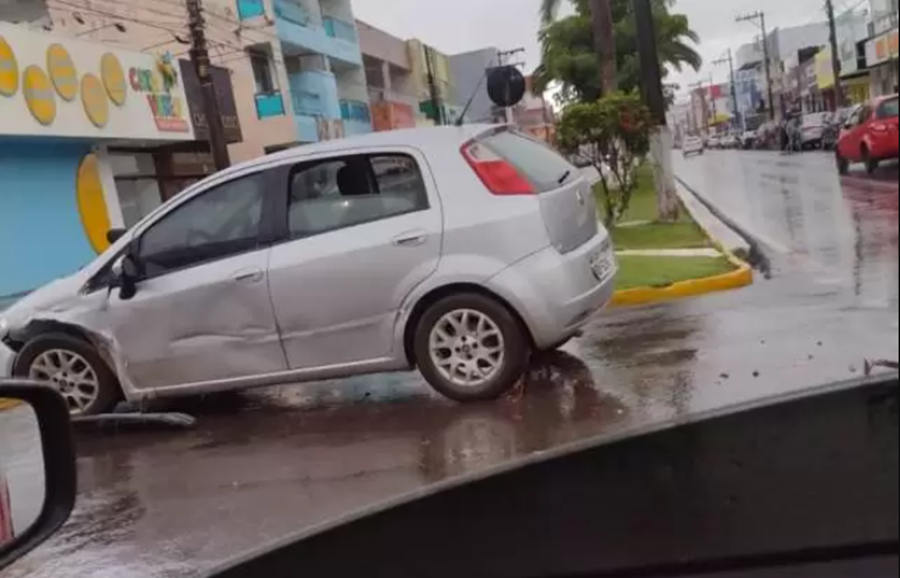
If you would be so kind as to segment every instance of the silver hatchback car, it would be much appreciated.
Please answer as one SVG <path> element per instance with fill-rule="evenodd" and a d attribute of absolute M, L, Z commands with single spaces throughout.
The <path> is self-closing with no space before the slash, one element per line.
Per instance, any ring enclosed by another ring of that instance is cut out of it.
<path fill-rule="evenodd" d="M 230 168 L 196 184 L 120 236 L 110 249 L 83 270 L 39 289 L 0 314 L 0 372 L 52 383 L 68 400 L 73 414 L 95 414 L 110 410 L 122 397 L 134 401 L 418 368 L 432 387 L 447 397 L 463 402 L 495 398 L 513 387 L 524 373 L 530 352 L 553 349 L 571 338 L 612 296 L 617 266 L 609 235 L 597 219 L 590 183 L 566 160 L 546 146 L 508 128 L 484 125 L 387 132 L 293 149 Z"/>

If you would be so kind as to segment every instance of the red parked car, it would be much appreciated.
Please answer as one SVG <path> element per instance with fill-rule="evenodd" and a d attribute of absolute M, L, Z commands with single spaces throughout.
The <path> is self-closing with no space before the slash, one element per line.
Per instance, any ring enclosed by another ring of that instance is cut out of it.
<path fill-rule="evenodd" d="M 861 107 L 850 117 L 840 138 L 837 149 L 837 159 L 841 174 L 847 174 L 851 163 L 863 162 L 870 174 L 875 172 L 881 161 L 900 157 L 898 118 L 900 111 L 900 100 L 896 96 L 881 98 Z"/>

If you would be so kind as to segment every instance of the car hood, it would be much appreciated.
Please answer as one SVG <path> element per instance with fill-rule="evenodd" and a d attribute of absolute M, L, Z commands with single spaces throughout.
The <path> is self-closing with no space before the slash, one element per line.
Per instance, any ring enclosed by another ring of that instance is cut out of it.
<path fill-rule="evenodd" d="M 8 323 L 11 328 L 18 328 L 24 326 L 33 318 L 43 313 L 66 310 L 76 299 L 85 283 L 85 276 L 82 271 L 70 276 L 56 280 L 36 290 L 22 298 L 0 314 Z"/>

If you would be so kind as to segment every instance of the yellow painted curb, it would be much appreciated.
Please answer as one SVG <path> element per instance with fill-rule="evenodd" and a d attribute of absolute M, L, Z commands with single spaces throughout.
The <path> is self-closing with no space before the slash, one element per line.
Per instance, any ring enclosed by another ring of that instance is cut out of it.
<path fill-rule="evenodd" d="M 663 302 L 742 288 L 753 284 L 754 280 L 752 268 L 732 254 L 725 253 L 729 260 L 739 268 L 735 271 L 721 275 L 705 278 L 677 282 L 669 286 L 656 288 L 652 287 L 642 287 L 618 291 L 614 294 L 611 304 L 615 306 L 632 306 Z"/>
<path fill-rule="evenodd" d="M 1 412 L 15 408 L 21 405 L 22 402 L 18 400 L 8 399 L 0 399 L 0 412 Z"/>

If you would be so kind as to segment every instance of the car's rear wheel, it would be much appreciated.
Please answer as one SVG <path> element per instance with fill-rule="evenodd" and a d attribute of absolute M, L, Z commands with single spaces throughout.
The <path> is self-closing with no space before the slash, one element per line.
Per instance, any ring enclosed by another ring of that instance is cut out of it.
<path fill-rule="evenodd" d="M 102 414 L 113 410 L 122 396 L 118 381 L 113 373 L 91 345 L 80 338 L 60 333 L 39 336 L 24 346 L 17 358 L 14 369 L 15 375 L 48 384 L 60 393 L 65 399 L 72 415 L 77 416 Z"/>
<path fill-rule="evenodd" d="M 416 362 L 425 379 L 442 395 L 459 402 L 471 402 L 495 399 L 513 388 L 525 373 L 530 352 L 529 339 L 513 314 L 504 305 L 493 299 L 477 294 L 467 293 L 444 298 L 433 304 L 422 317 L 415 332 L 414 349 Z"/>

